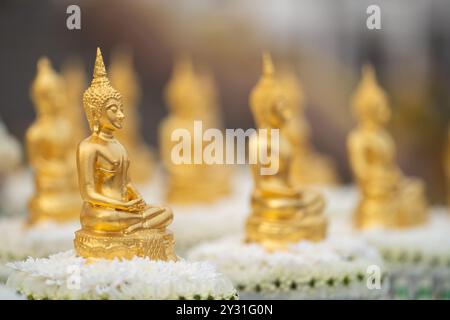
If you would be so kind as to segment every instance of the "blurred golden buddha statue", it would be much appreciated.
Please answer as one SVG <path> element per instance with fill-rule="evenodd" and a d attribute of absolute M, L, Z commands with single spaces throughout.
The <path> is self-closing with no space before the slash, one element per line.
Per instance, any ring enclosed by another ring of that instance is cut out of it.
<path fill-rule="evenodd" d="M 352 131 L 348 138 L 348 151 L 352 169 L 357 183 L 361 192 L 361 199 L 356 212 L 354 221 L 357 228 L 386 227 L 405 227 L 417 225 L 425 222 L 427 218 L 427 203 L 424 193 L 424 186 L 420 180 L 405 177 L 396 163 L 395 144 L 385 126 L 390 118 L 390 111 L 387 98 L 384 92 L 377 82 L 373 67 L 365 65 L 362 72 L 362 79 L 356 90 L 352 100 L 352 104 L 358 123 L 357 128 Z"/>
<path fill-rule="evenodd" d="M 133 61 L 131 52 L 123 48 L 115 52 L 112 58 L 110 72 L 112 85 L 122 94 L 125 108 L 127 116 L 124 121 L 123 129 L 117 133 L 117 137 L 128 151 L 133 165 L 130 169 L 130 178 L 137 183 L 144 183 L 149 181 L 153 173 L 155 160 L 153 154 L 148 146 L 144 142 L 140 132 L 140 125 L 138 107 L 141 97 L 138 79 L 133 67 Z"/>
<path fill-rule="evenodd" d="M 82 98 L 83 93 L 87 86 L 87 78 L 81 60 L 77 59 L 73 59 L 65 62 L 62 69 L 62 74 L 65 84 L 67 95 L 68 107 L 65 113 L 66 117 L 73 123 L 73 131 L 74 147 L 76 151 L 79 142 L 88 136 L 88 130 L 86 120 L 83 113 Z"/>
<path fill-rule="evenodd" d="M 73 127 L 66 115 L 68 103 L 66 99 L 66 93 L 63 80 L 53 69 L 48 58 L 40 58 L 37 65 L 37 75 L 32 85 L 31 92 L 31 97 L 37 112 L 37 117 L 35 121 L 28 129 L 26 133 L 26 144 L 29 163 L 33 171 L 35 184 L 35 193 L 29 203 L 29 223 L 32 224 L 47 220 L 62 222 L 77 218 L 81 205 L 81 201 L 78 191 L 76 171 L 75 149 L 73 147 Z"/>
<path fill-rule="evenodd" d="M 74 243 L 77 254 L 87 258 L 102 258 L 109 259 L 118 258 L 129 259 L 135 256 L 140 256 L 160 260 L 176 260 L 173 250 L 174 240 L 171 232 L 165 229 L 173 221 L 173 215 L 170 208 L 153 206 L 146 203 L 130 181 L 128 174 L 129 161 L 127 151 L 114 136 L 116 130 L 121 130 L 124 117 L 121 95 L 111 86 L 107 76 L 100 49 L 97 49 L 97 54 L 91 86 L 84 93 L 83 102 L 87 118 L 93 134 L 81 142 L 78 149 L 77 158 L 79 183 L 81 195 L 84 202 L 80 219 L 82 228 L 76 234 Z"/>
<path fill-rule="evenodd" d="M 449 209 L 450 207 L 450 124 L 448 128 L 447 145 L 446 155 L 445 166 L 444 170 L 445 169 L 447 180 L 447 198 Z"/>
<path fill-rule="evenodd" d="M 211 115 L 211 97 L 213 93 L 206 93 L 201 81 L 194 71 L 190 60 L 183 58 L 176 61 L 171 78 L 166 88 L 166 100 L 170 113 L 162 122 L 159 129 L 161 158 L 168 174 L 168 185 L 167 200 L 174 203 L 193 203 L 212 202 L 230 193 L 230 180 L 229 170 L 222 165 L 190 162 L 190 163 L 175 164 L 172 158 L 172 149 L 180 142 L 172 141 L 172 133 L 180 129 L 187 130 L 192 138 L 190 143 L 191 149 L 190 154 L 194 155 L 195 150 L 194 127 L 194 121 L 201 121 L 202 130 L 219 126 L 216 116 Z M 196 147 L 204 151 L 205 144 Z"/>
<path fill-rule="evenodd" d="M 274 75 L 274 68 L 270 56 L 266 54 L 263 58 L 263 74 L 255 88 L 251 91 L 250 105 L 258 130 L 267 129 L 269 134 L 265 136 L 261 134 L 252 137 L 250 143 L 251 150 L 268 148 L 265 152 L 279 154 L 276 164 L 272 163 L 264 164 L 258 160 L 256 165 L 252 165 L 254 180 L 254 188 L 252 196 L 252 211 L 247 221 L 246 228 L 246 241 L 259 243 L 269 250 L 286 250 L 290 244 L 303 240 L 320 241 L 326 236 L 326 221 L 323 214 L 324 206 L 324 199 L 320 194 L 306 189 L 293 186 L 289 180 L 292 157 L 292 145 L 287 133 L 289 120 L 292 116 L 292 111 L 286 103 L 285 94 Z M 270 167 L 274 165 L 278 168 L 278 172 L 272 175 L 261 175 L 261 167 Z M 271 134 L 273 129 L 279 129 L 279 143 L 273 144 Z"/>
<path fill-rule="evenodd" d="M 289 68 L 283 68 L 278 77 L 278 80 L 284 92 L 287 107 L 291 110 L 291 119 L 286 126 L 286 136 L 290 141 L 292 148 L 292 159 L 290 173 L 290 178 L 291 182 L 294 186 L 315 185 L 332 185 L 338 183 L 339 178 L 332 160 L 318 153 L 310 143 L 310 128 L 305 118 L 304 111 L 304 94 L 298 77 Z"/>

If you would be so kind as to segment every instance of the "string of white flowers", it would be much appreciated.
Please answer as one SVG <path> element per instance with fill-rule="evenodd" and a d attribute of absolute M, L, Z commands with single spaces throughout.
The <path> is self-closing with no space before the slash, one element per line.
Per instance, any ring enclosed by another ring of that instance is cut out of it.
<path fill-rule="evenodd" d="M 44 223 L 31 227 L 27 227 L 25 218 L 5 218 L 0 220 L 0 281 L 5 281 L 11 270 L 3 265 L 8 262 L 24 259 L 29 256 L 38 257 L 44 257 L 54 253 L 67 250 L 73 247 L 74 232 L 80 227 L 77 221 L 62 224 L 48 223 Z"/>
<path fill-rule="evenodd" d="M 16 290 L 30 299 L 233 299 L 237 298 L 237 294 L 230 281 L 217 271 L 211 264 L 204 262 L 190 262 L 183 260 L 175 262 L 153 261 L 146 258 L 136 257 L 130 260 L 110 260 L 100 259 L 89 263 L 83 258 L 76 256 L 73 250 L 69 250 L 46 258 L 38 259 L 29 258 L 21 262 L 9 263 L 8 266 L 14 270 L 6 282 L 8 287 Z"/>
<path fill-rule="evenodd" d="M 384 281 L 386 277 L 382 260 L 375 249 L 371 247 L 364 242 L 354 238 L 329 238 L 318 243 L 303 241 L 291 246 L 288 251 L 269 253 L 258 244 L 244 244 L 241 237 L 228 237 L 215 242 L 201 245 L 191 250 L 188 254 L 188 259 L 210 261 L 221 271 L 228 276 L 239 291 L 242 298 L 290 298 L 294 299 L 319 298 L 371 298 L 383 296 L 388 289 L 388 284 Z M 368 274 L 367 268 L 373 265 L 380 269 L 381 290 L 369 290 L 367 283 Z"/>

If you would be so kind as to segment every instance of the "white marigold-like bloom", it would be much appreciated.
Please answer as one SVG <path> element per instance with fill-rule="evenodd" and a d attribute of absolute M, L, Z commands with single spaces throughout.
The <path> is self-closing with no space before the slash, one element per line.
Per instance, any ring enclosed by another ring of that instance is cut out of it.
<path fill-rule="evenodd" d="M 202 260 L 209 261 L 230 278 L 243 297 L 254 298 L 286 298 L 290 299 L 311 298 L 357 298 L 380 297 L 386 293 L 388 286 L 384 285 L 382 290 L 371 291 L 366 287 L 367 267 L 371 265 L 378 265 L 383 272 L 384 268 L 382 260 L 376 250 L 363 241 L 356 238 L 340 239 L 329 238 L 320 242 L 303 241 L 293 245 L 286 251 L 269 253 L 257 244 L 247 244 L 242 242 L 242 237 L 232 236 L 210 243 L 200 245 L 189 252 L 188 257 L 193 260 Z"/>
<path fill-rule="evenodd" d="M 93 263 L 89 263 L 83 258 L 79 257 L 71 250 L 50 256 L 49 258 L 39 259 L 28 258 L 27 260 L 8 264 L 13 271 L 7 282 L 7 286 L 16 290 L 24 295 L 34 299 L 233 299 L 237 297 L 236 292 L 231 283 L 209 263 L 203 262 L 189 262 L 182 260 L 175 262 L 153 261 L 146 258 L 136 257 L 130 260 L 97 260 Z"/>

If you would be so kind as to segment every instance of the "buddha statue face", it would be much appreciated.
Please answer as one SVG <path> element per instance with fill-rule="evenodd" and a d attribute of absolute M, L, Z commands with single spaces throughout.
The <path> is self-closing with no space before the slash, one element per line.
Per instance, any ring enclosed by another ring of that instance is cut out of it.
<path fill-rule="evenodd" d="M 387 98 L 384 92 L 378 84 L 376 80 L 375 73 L 371 66 L 364 66 L 362 74 L 362 79 L 354 96 L 352 102 L 352 104 L 358 119 L 362 124 L 370 124 L 378 126 L 384 125 L 389 121 L 391 114 L 388 104 Z"/>
<path fill-rule="evenodd" d="M 105 106 L 101 109 L 103 110 L 101 119 L 100 120 L 100 124 L 101 126 L 111 130 L 117 129 L 121 129 L 123 124 L 124 116 L 122 103 L 119 99 L 115 98 L 111 98 L 106 101 Z"/>

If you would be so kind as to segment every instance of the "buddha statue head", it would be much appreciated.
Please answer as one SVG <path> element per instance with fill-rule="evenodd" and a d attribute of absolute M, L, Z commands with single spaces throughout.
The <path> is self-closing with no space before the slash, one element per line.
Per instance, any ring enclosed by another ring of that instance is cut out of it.
<path fill-rule="evenodd" d="M 390 110 L 388 106 L 388 100 L 384 91 L 377 82 L 376 76 L 373 67 L 369 65 L 365 65 L 362 70 L 362 78 L 352 99 L 352 105 L 357 119 L 363 124 L 368 123 L 373 124 L 378 126 L 383 125 L 389 121 L 390 117 Z"/>
<path fill-rule="evenodd" d="M 122 99 L 121 94 L 112 87 L 108 79 L 100 48 L 97 48 L 97 53 L 93 75 L 93 79 L 89 88 L 84 92 L 83 99 L 83 103 L 86 115 L 91 129 L 94 133 L 99 133 L 103 128 L 112 131 L 122 128 L 122 124 L 124 117 Z"/>
<path fill-rule="evenodd" d="M 31 97 L 38 113 L 42 115 L 51 115 L 60 113 L 62 111 L 66 101 L 65 89 L 63 80 L 54 70 L 48 58 L 42 56 L 37 63 L 37 75 L 33 82 L 31 90 Z"/>
<path fill-rule="evenodd" d="M 175 62 L 173 69 L 171 78 L 166 88 L 165 93 L 166 103 L 173 114 L 188 118 L 204 114 L 205 109 L 204 105 L 205 101 L 202 96 L 201 91 L 202 89 L 198 78 L 195 73 L 191 60 L 185 56 L 180 56 Z"/>
<path fill-rule="evenodd" d="M 126 108 L 133 107 L 137 105 L 139 100 L 141 96 L 141 92 L 139 86 L 137 76 L 133 66 L 133 59 L 132 52 L 129 48 L 125 47 L 121 47 L 115 51 L 112 57 L 111 65 L 110 70 L 111 81 L 118 90 L 122 95 L 125 103 Z"/>
<path fill-rule="evenodd" d="M 263 54 L 263 71 L 260 79 L 250 94 L 250 105 L 257 127 L 262 128 L 280 128 L 287 122 L 291 114 L 291 113 L 286 103 L 286 100 L 282 89 L 278 84 L 274 72 L 274 67 L 271 58 L 269 54 Z"/>

